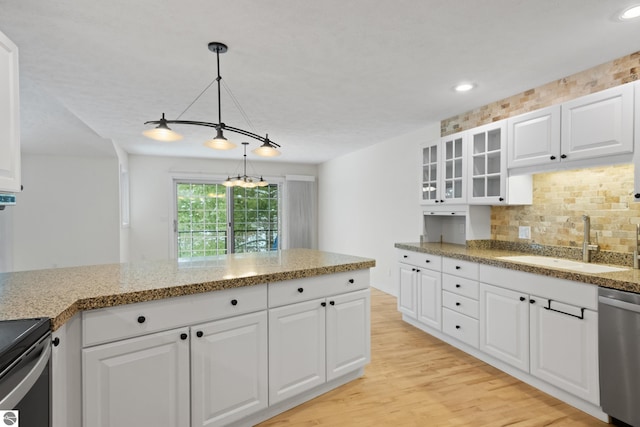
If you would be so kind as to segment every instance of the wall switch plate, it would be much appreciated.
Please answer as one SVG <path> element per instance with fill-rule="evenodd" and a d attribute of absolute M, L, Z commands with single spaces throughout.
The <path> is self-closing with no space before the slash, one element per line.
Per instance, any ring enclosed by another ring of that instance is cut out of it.
<path fill-rule="evenodd" d="M 529 226 L 519 226 L 519 232 L 518 237 L 521 239 L 530 239 L 531 237 L 531 227 Z"/>

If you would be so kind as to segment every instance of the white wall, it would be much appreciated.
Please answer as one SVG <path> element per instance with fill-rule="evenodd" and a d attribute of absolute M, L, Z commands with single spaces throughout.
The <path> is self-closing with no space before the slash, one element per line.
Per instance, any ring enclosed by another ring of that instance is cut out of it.
<path fill-rule="evenodd" d="M 371 274 L 371 285 L 393 295 L 397 295 L 396 260 L 394 242 L 417 242 L 422 231 L 422 210 L 419 204 L 420 178 L 420 144 L 439 138 L 441 124 L 435 123 L 416 132 L 398 137 L 324 163 L 319 168 L 319 250 L 374 258 L 377 263 Z"/>
<path fill-rule="evenodd" d="M 12 209 L 13 246 L 13 271 L 119 262 L 118 164 L 116 157 L 86 157 L 22 154 L 22 183 L 25 190 L 17 195 L 17 204 L 6 209 Z"/>
<path fill-rule="evenodd" d="M 214 175 L 225 176 L 238 172 L 239 161 L 161 157 L 129 155 L 130 204 L 131 218 L 129 233 L 129 257 L 131 262 L 145 260 L 168 259 L 172 256 L 173 237 L 171 232 L 172 208 L 172 195 L 171 178 L 172 174 L 210 176 Z M 317 167 L 313 165 L 251 161 L 247 168 L 248 173 L 263 175 L 267 181 L 269 177 L 283 177 L 287 175 L 317 175 Z"/>

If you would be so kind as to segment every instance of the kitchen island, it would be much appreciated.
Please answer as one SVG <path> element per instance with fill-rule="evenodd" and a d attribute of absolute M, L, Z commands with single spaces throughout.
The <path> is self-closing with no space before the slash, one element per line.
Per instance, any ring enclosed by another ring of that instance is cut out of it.
<path fill-rule="evenodd" d="M 54 343 L 52 362 L 53 426 L 193 426 L 252 425 L 359 377 L 370 359 L 369 268 L 375 266 L 375 260 L 304 249 L 296 249 L 252 254 L 236 254 L 189 262 L 165 261 L 81 267 L 0 274 L 0 318 L 5 319 L 32 317 L 51 317 Z"/>

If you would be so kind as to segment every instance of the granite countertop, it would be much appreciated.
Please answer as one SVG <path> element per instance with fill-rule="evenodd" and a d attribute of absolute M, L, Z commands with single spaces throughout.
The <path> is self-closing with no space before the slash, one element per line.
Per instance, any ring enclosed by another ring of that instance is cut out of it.
<path fill-rule="evenodd" d="M 530 255 L 530 253 L 508 250 L 469 247 L 462 245 L 443 243 L 395 243 L 396 248 L 442 256 L 469 261 L 526 272 L 575 281 L 632 292 L 640 293 L 640 270 L 626 266 L 614 265 L 617 267 L 628 268 L 624 271 L 601 273 L 587 273 L 551 267 L 545 267 L 518 262 L 499 259 L 499 257 L 524 255 Z"/>
<path fill-rule="evenodd" d="M 292 249 L 279 251 L 245 254 L 233 254 L 186 262 L 164 261 L 101 265 L 28 271 L 9 273 L 0 273 L 0 320 L 40 317 L 51 317 L 52 330 L 56 330 L 79 311 L 186 295 L 259 284 L 369 268 L 374 267 L 376 260 L 306 249 Z"/>

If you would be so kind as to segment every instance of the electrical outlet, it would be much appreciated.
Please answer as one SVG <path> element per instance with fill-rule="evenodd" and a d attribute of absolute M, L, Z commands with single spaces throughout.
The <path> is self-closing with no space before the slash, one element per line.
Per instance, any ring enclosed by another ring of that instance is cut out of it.
<path fill-rule="evenodd" d="M 531 237 L 531 227 L 529 226 L 519 226 L 519 238 L 522 239 L 530 239 Z"/>

